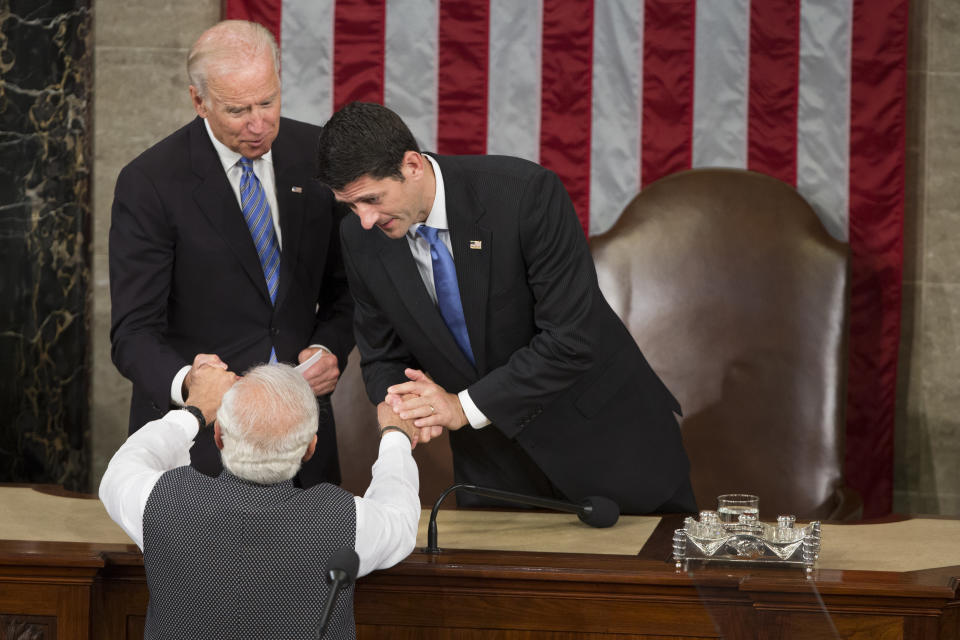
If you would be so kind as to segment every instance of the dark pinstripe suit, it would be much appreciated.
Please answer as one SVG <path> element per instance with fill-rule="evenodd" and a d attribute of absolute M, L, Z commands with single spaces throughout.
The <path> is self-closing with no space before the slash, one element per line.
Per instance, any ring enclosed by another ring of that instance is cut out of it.
<path fill-rule="evenodd" d="M 406 240 L 391 240 L 376 228 L 365 232 L 353 215 L 341 227 L 348 276 L 355 301 L 355 329 L 368 396 L 375 402 L 382 400 L 389 385 L 404 381 L 403 369 L 408 366 L 425 370 L 446 390 L 455 393 L 467 387 L 474 402 L 494 423 L 480 431 L 467 427 L 451 433 L 456 478 L 522 492 L 549 493 L 555 489 L 572 500 L 595 494 L 614 498 L 627 513 L 646 513 L 666 502 L 687 480 L 689 466 L 674 415 L 680 406 L 646 362 L 629 333 L 602 296 L 584 235 L 566 191 L 554 173 L 521 159 L 488 156 L 437 157 L 445 187 L 449 227 L 466 322 L 476 361 L 475 367 L 462 355 L 423 285 Z"/>

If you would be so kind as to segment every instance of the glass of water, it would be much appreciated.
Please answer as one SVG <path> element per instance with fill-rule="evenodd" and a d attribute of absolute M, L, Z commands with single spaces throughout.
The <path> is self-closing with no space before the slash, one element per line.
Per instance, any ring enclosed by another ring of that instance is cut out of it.
<path fill-rule="evenodd" d="M 745 514 L 755 522 L 758 518 L 758 508 L 759 500 L 758 496 L 749 494 L 726 494 L 718 496 L 718 512 L 721 523 L 737 523 L 741 514 Z"/>

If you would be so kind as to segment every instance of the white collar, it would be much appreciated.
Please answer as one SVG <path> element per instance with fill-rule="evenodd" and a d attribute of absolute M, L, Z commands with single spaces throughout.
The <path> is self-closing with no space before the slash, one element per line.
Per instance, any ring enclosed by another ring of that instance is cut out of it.
<path fill-rule="evenodd" d="M 204 124 L 209 137 L 213 144 L 216 152 L 225 172 L 229 172 L 238 162 L 242 155 L 239 153 L 230 149 L 219 140 L 215 136 L 207 119 L 203 118 Z M 272 149 L 253 162 L 261 160 L 272 164 Z"/>
<path fill-rule="evenodd" d="M 426 154 L 421 154 L 430 162 L 433 169 L 435 180 L 435 195 L 430 212 L 426 220 L 422 223 L 415 223 L 408 231 L 413 237 L 417 237 L 417 229 L 423 224 L 435 228 L 443 230 L 449 230 L 448 218 L 446 207 L 444 183 L 441 171 L 439 166 L 435 159 Z"/>

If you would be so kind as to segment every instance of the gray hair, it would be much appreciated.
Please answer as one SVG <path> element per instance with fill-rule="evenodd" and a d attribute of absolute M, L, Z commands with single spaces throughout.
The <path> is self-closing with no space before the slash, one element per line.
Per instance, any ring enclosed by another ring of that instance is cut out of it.
<path fill-rule="evenodd" d="M 309 385 L 299 372 L 284 363 L 253 367 L 224 394 L 217 416 L 223 444 L 221 455 L 224 467 L 240 479 L 261 484 L 270 484 L 289 480 L 297 473 L 308 446 L 317 430 L 318 410 L 316 398 Z"/>
<path fill-rule="evenodd" d="M 223 73 L 243 68 L 252 60 L 266 53 L 271 55 L 278 78 L 280 71 L 280 62 L 279 49 L 272 33 L 267 29 L 258 23 L 239 20 L 226 20 L 218 23 L 203 33 L 190 49 L 187 61 L 187 73 L 191 85 L 195 87 L 200 98 L 206 98 L 208 78 L 212 66 L 216 72 Z"/>

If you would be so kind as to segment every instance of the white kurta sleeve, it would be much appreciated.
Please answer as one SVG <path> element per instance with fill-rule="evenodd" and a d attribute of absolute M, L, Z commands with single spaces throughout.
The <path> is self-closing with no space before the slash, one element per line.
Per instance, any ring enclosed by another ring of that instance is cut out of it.
<path fill-rule="evenodd" d="M 421 508 L 419 498 L 419 477 L 416 463 L 413 458 L 409 441 L 404 434 L 397 432 L 388 432 L 381 438 L 378 458 L 373 466 L 371 483 L 363 497 L 355 497 L 357 523 L 355 549 L 360 559 L 359 576 L 365 575 L 376 569 L 386 568 L 397 563 L 409 555 L 415 546 Z"/>
<path fill-rule="evenodd" d="M 99 497 L 111 518 L 119 525 L 142 550 L 143 546 L 143 513 L 148 499 L 155 485 L 165 471 L 190 464 L 189 450 L 199 429 L 196 417 L 184 410 L 172 410 L 161 418 L 147 424 L 130 436 L 114 455 L 110 461 L 99 486 Z"/>

